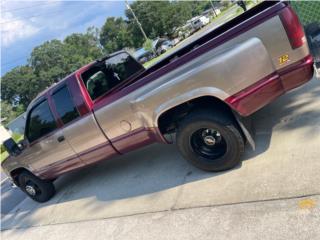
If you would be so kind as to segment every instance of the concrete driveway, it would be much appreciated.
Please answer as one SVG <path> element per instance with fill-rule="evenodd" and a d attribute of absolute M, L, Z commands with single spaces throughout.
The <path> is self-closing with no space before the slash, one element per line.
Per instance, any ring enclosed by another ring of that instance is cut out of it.
<path fill-rule="evenodd" d="M 256 134 L 256 151 L 246 150 L 241 165 L 232 170 L 219 173 L 209 173 L 201 171 L 188 164 L 181 158 L 174 145 L 152 145 L 143 149 L 65 176 L 56 181 L 57 195 L 50 201 L 44 204 L 38 204 L 27 198 L 9 213 L 2 218 L 2 235 L 7 239 L 55 239 L 77 236 L 77 239 L 183 239 L 192 239 L 197 236 L 201 239 L 229 238 L 230 239 L 256 239 L 260 237 L 274 239 L 298 238 L 309 239 L 320 235 L 320 197 L 320 81 L 313 78 L 311 82 L 279 99 L 258 112 L 253 117 Z M 282 234 L 278 238 L 264 233 Z"/>

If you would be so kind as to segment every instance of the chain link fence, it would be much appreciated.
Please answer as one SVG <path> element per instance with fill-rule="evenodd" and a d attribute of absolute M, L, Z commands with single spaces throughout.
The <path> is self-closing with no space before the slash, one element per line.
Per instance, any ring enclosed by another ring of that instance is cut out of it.
<path fill-rule="evenodd" d="M 301 22 L 304 26 L 307 37 L 308 43 L 310 47 L 310 49 L 315 59 L 316 64 L 320 69 L 320 2 L 319 0 L 317 1 L 291 1 L 290 3 L 291 5 L 298 15 Z"/>
<path fill-rule="evenodd" d="M 291 1 L 291 5 L 297 13 L 300 19 L 301 23 L 305 26 L 309 25 L 307 24 L 313 23 L 315 22 L 319 24 L 320 22 L 320 1 Z"/>

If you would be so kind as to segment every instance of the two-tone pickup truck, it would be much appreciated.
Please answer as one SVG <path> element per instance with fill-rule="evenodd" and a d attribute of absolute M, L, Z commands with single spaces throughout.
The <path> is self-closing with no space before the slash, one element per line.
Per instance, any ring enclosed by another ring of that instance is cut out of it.
<path fill-rule="evenodd" d="M 176 143 L 183 157 L 198 168 L 209 171 L 219 171 L 229 169 L 239 164 L 246 142 L 254 143 L 242 120 L 286 92 L 309 81 L 313 75 L 313 60 L 310 55 L 303 29 L 297 16 L 287 3 L 270 1 L 262 3 L 178 50 L 147 70 L 124 50 L 107 56 L 83 67 L 49 88 L 32 101 L 27 110 L 26 118 L 25 137 L 22 143 L 10 149 L 11 156 L 2 163 L 2 168 L 23 191 L 36 201 L 45 202 L 55 194 L 53 180 L 64 173 L 123 154 L 152 143 L 172 143 L 170 136 L 174 135 Z"/>

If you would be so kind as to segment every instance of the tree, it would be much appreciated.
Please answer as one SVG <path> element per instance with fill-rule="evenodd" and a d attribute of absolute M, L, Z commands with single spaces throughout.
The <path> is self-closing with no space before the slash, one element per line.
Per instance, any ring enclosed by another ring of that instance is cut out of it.
<path fill-rule="evenodd" d="M 105 54 L 103 48 L 100 43 L 99 30 L 96 28 L 90 27 L 85 34 L 74 33 L 66 37 L 63 42 L 65 51 L 64 64 L 65 62 L 65 75 L 70 73 L 76 70 L 82 66 L 97 59 L 101 57 Z"/>
<path fill-rule="evenodd" d="M 29 62 L 35 73 L 40 79 L 47 78 L 50 84 L 57 82 L 80 67 L 104 55 L 99 42 L 98 34 L 96 28 L 89 28 L 86 33 L 75 33 L 68 36 L 63 40 L 65 41 L 55 40 L 49 41 L 35 48 L 32 52 Z"/>
<path fill-rule="evenodd" d="M 24 112 L 24 110 L 23 106 L 19 105 L 18 105 L 14 107 L 9 103 L 5 101 L 1 101 L 1 124 L 5 125 L 17 117 Z"/>
<path fill-rule="evenodd" d="M 107 53 L 111 53 L 117 51 L 118 51 L 127 47 L 133 47 L 132 36 L 131 32 L 129 31 L 127 22 L 124 21 L 122 17 L 118 18 L 110 17 L 111 18 L 107 18 L 105 23 L 102 27 L 100 35 L 100 42 L 102 46 L 103 46 Z"/>
<path fill-rule="evenodd" d="M 136 16 L 140 22 L 148 38 L 153 39 L 158 38 L 156 37 L 170 36 L 174 33 L 174 29 L 183 25 L 190 19 L 195 16 L 199 15 L 205 10 L 211 8 L 211 5 L 209 1 L 135 1 L 130 5 Z M 131 33 L 134 47 L 138 47 L 141 46 L 145 40 L 142 35 L 140 30 L 137 25 L 132 14 L 130 10 L 126 10 L 125 14 L 129 21 L 129 29 Z"/>
<path fill-rule="evenodd" d="M 49 79 L 44 79 L 40 80 L 35 74 L 33 69 L 29 66 L 21 66 L 15 68 L 8 72 L 2 77 L 1 86 L 1 99 L 15 106 L 20 104 L 26 108 L 27 106 L 34 97 L 47 86 L 50 84 Z"/>
<path fill-rule="evenodd" d="M 48 82 L 52 84 L 52 83 L 57 82 L 65 76 L 66 68 L 65 70 L 66 53 L 66 49 L 63 43 L 59 40 L 54 39 L 56 40 L 48 41 L 39 46 L 34 48 L 32 52 L 30 57 L 29 62 L 34 71 L 36 75 L 43 79 L 47 79 Z"/>
<path fill-rule="evenodd" d="M 151 52 L 153 51 L 153 47 L 152 42 L 153 44 L 152 40 L 148 39 L 144 42 L 143 47 L 144 49 Z"/>
<path fill-rule="evenodd" d="M 89 28 L 87 32 L 83 34 L 72 34 L 63 41 L 57 40 L 48 41 L 34 48 L 29 59 L 29 65 L 17 67 L 6 73 L 2 78 L 1 99 L 14 106 L 21 105 L 25 108 L 37 94 L 54 83 L 62 79 L 80 67 L 98 58 L 103 56 L 102 48 L 99 42 L 99 33 L 96 28 Z"/>
<path fill-rule="evenodd" d="M 171 31 L 171 27 L 167 24 L 169 18 L 172 18 L 171 13 L 171 6 L 169 1 L 135 1 L 130 5 L 132 9 L 141 23 L 144 30 L 148 38 L 153 39 L 159 36 L 162 36 Z M 125 14 L 129 20 L 130 24 L 130 29 L 133 35 L 137 35 L 141 38 L 140 42 L 144 42 L 143 37 L 137 25 L 131 12 L 132 11 L 126 10 Z"/>

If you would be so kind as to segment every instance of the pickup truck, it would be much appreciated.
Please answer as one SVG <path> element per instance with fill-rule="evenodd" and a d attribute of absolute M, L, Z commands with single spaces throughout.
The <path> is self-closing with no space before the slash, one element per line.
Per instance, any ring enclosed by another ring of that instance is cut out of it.
<path fill-rule="evenodd" d="M 313 59 L 310 55 L 305 35 L 297 16 L 287 2 L 266 1 L 224 24 L 214 29 L 173 53 L 154 65 L 146 69 L 125 51 L 116 52 L 89 64 L 76 71 L 38 95 L 30 104 L 27 110 L 24 141 L 9 148 L 11 155 L 1 164 L 5 173 L 12 178 L 13 182 L 35 201 L 44 202 L 50 199 L 55 193 L 53 181 L 62 174 L 123 154 L 152 143 L 176 143 L 183 157 L 196 167 L 208 171 L 220 171 L 232 168 L 239 163 L 246 143 L 254 146 L 253 138 L 243 120 L 284 93 L 309 81 L 314 75 Z"/>

